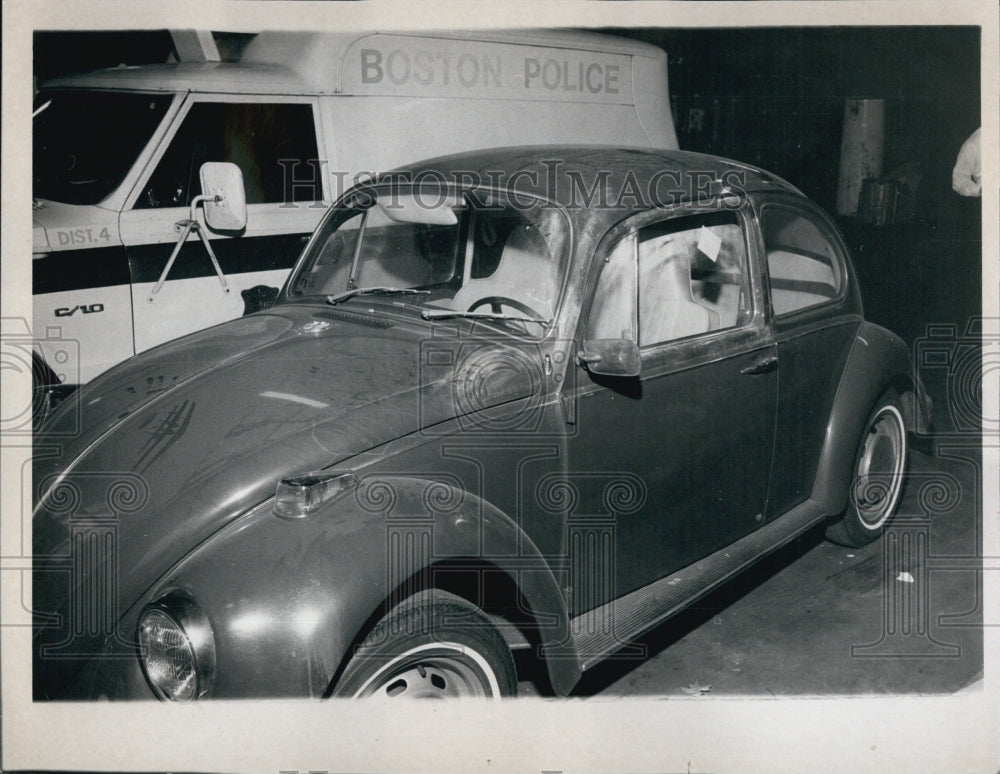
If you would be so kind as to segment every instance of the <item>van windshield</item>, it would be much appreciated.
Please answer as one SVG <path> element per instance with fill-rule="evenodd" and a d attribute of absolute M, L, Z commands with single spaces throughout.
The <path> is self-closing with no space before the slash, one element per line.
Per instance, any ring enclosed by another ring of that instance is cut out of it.
<path fill-rule="evenodd" d="M 393 295 L 396 302 L 419 305 L 425 318 L 468 316 L 504 322 L 514 320 L 540 323 L 542 333 L 555 315 L 569 251 L 569 228 L 565 214 L 556 206 L 520 195 L 516 202 L 493 192 L 451 193 L 368 189 L 348 198 L 326 219 L 292 277 L 287 291 L 291 298 L 322 299 L 334 305 L 358 296 Z"/>
<path fill-rule="evenodd" d="M 72 204 L 95 204 L 107 198 L 122 181 L 164 117 L 173 97 L 168 94 L 143 94 L 83 90 L 79 91 L 41 91 L 35 99 L 33 127 L 33 197 Z"/>

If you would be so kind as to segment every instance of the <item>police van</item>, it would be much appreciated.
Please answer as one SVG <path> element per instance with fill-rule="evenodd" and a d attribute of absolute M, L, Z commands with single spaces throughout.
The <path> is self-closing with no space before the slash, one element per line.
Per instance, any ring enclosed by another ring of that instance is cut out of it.
<path fill-rule="evenodd" d="M 195 56 L 160 65 L 126 66 L 59 78 L 43 84 L 35 99 L 33 161 L 33 324 L 42 382 L 82 384 L 127 357 L 174 338 L 265 307 L 274 296 L 327 206 L 360 175 L 451 152 L 514 144 L 595 143 L 675 149 L 677 145 L 669 104 L 666 53 L 652 45 L 598 34 L 570 31 L 423 33 L 323 33 L 261 32 L 224 57 L 210 32 L 191 32 L 198 45 L 175 35 L 177 52 L 192 47 Z M 214 230 L 191 205 L 202 194 L 199 173 L 205 162 L 231 162 L 242 171 L 246 223 Z"/>

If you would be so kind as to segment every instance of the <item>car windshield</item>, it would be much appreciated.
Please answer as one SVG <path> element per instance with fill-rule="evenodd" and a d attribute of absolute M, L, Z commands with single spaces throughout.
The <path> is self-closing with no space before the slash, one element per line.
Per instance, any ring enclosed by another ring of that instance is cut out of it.
<path fill-rule="evenodd" d="M 493 192 L 454 193 L 372 188 L 358 191 L 346 199 L 323 225 L 289 283 L 290 297 L 341 303 L 358 296 L 393 295 L 396 302 L 421 306 L 425 318 L 456 317 L 482 318 L 505 323 L 516 321 L 521 329 L 545 330 L 555 314 L 567 262 L 569 227 L 564 213 L 558 207 L 520 194 L 515 201 Z"/>
<path fill-rule="evenodd" d="M 35 99 L 33 127 L 33 197 L 72 204 L 95 204 L 107 198 L 122 181 L 164 117 L 173 95 L 83 91 L 42 91 Z"/>

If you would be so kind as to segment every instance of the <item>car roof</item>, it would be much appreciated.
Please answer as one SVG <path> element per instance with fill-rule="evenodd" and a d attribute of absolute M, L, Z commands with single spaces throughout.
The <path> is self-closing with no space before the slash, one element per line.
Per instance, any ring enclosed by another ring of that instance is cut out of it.
<path fill-rule="evenodd" d="M 618 219 L 632 213 L 671 205 L 710 200 L 720 195 L 775 191 L 802 197 L 802 193 L 783 179 L 756 167 L 716 156 L 677 150 L 659 150 L 605 146 L 547 145 L 490 149 L 440 157 L 397 168 L 380 176 L 381 180 L 446 182 L 470 185 L 478 183 L 547 199 L 574 211 L 592 213 L 602 209 L 617 212 Z"/>

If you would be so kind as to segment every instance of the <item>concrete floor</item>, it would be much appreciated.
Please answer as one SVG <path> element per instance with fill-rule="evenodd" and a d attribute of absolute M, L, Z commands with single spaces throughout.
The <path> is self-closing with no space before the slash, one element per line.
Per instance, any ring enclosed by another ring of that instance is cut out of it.
<path fill-rule="evenodd" d="M 867 318 L 894 330 L 911 345 L 916 356 L 929 344 L 956 354 L 950 368 L 933 363 L 920 371 L 935 404 L 935 431 L 919 451 L 911 452 L 911 471 L 897 517 L 883 539 L 862 549 L 847 549 L 825 542 L 822 529 L 812 531 L 642 638 L 645 659 L 609 659 L 586 673 L 573 694 L 578 697 L 721 695 L 809 695 L 951 693 L 976 682 L 983 670 L 981 573 L 976 571 L 981 553 L 981 441 L 968 422 L 979 414 L 979 346 L 961 338 L 980 310 L 980 246 L 975 213 L 960 207 L 948 230 L 925 222 L 879 228 L 844 223 L 863 291 Z M 519 695 L 546 694 L 545 682 L 530 659 L 521 658 Z"/>

